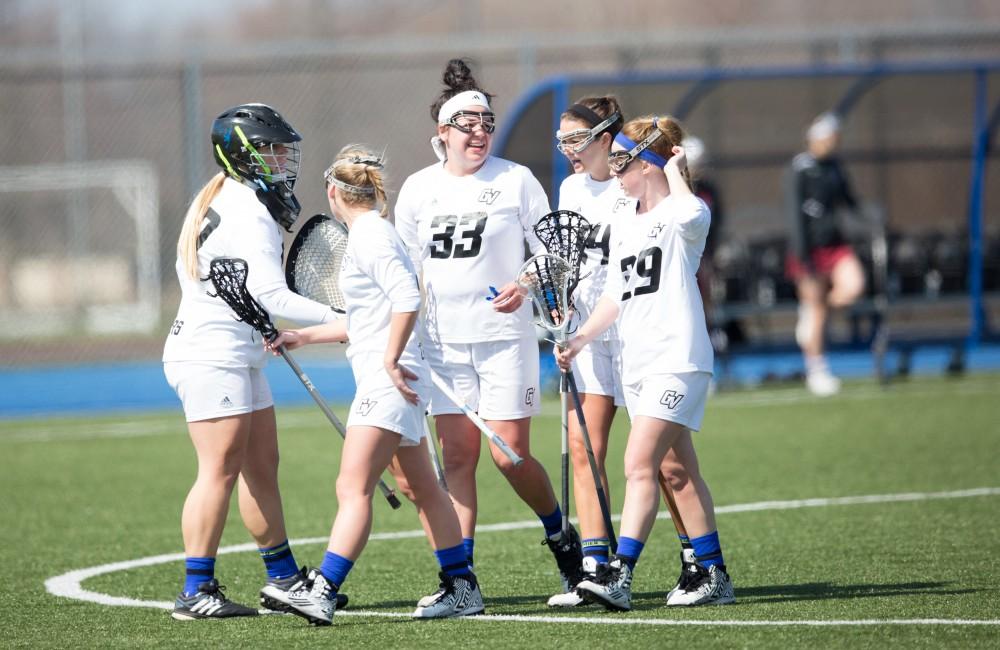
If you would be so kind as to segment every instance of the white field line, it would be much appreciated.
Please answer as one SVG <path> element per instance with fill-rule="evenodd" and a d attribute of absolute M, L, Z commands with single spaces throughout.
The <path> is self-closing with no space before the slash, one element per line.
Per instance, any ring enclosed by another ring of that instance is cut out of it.
<path fill-rule="evenodd" d="M 566 616 L 502 615 L 485 615 L 462 620 L 486 622 L 579 623 L 609 625 L 700 626 L 861 626 L 886 625 L 1000 625 L 1000 619 L 890 619 L 758 621 L 750 620 L 684 620 L 645 618 L 605 618 Z M 46 590 L 52 595 L 105 605 L 172 609 L 173 602 L 144 600 L 109 595 L 84 589 L 81 583 L 90 578 L 116 572 L 184 560 L 184 553 L 171 553 L 113 563 L 71 571 L 45 580 Z M 731 513 L 786 509 L 965 498 L 983 496 L 1000 496 L 1000 486 L 943 492 L 922 492 L 780 501 L 771 501 L 723 506 L 716 509 L 716 513 Z M 476 533 L 507 531 L 538 527 L 537 520 L 477 526 Z M 370 541 L 418 538 L 425 536 L 422 530 L 372 533 Z M 393 612 L 373 612 L 360 610 L 340 612 L 337 616 L 409 618 L 409 613 Z M 219 548 L 218 554 L 257 551 L 254 542 Z M 326 536 L 290 540 L 292 545 L 325 544 Z M 661 513 L 658 518 L 666 518 L 666 513 Z"/>

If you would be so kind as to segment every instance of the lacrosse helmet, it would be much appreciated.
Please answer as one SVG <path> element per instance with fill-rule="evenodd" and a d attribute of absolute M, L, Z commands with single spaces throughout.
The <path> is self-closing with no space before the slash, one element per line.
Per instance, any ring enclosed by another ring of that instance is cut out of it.
<path fill-rule="evenodd" d="M 211 137 L 216 163 L 232 178 L 254 189 L 259 200 L 265 205 L 272 217 L 289 232 L 299 215 L 300 204 L 292 191 L 299 171 L 301 137 L 276 110 L 262 103 L 248 103 L 229 108 L 213 121 Z"/>

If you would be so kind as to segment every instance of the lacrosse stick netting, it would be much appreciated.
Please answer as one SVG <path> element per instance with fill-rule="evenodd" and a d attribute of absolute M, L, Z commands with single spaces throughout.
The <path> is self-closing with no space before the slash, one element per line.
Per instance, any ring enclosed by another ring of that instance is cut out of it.
<path fill-rule="evenodd" d="M 346 304 L 339 287 L 339 275 L 348 242 L 348 231 L 341 223 L 323 214 L 319 214 L 310 218 L 298 232 L 287 254 L 285 266 L 286 282 L 291 290 L 303 296 L 330 306 L 335 311 L 342 314 L 346 312 Z"/>
<path fill-rule="evenodd" d="M 580 214 L 567 210 L 557 210 L 549 213 L 540 218 L 534 227 L 534 232 L 549 253 L 558 256 L 568 263 L 571 273 L 567 289 L 567 294 L 571 301 L 573 292 L 578 284 L 580 271 L 585 252 L 587 240 L 592 230 L 592 225 Z"/>
<path fill-rule="evenodd" d="M 518 273 L 517 283 L 527 291 L 536 309 L 536 319 L 540 325 L 554 334 L 559 342 L 564 341 L 569 323 L 569 283 L 571 282 L 572 270 L 569 264 L 562 258 L 549 252 L 532 257 L 524 263 Z"/>

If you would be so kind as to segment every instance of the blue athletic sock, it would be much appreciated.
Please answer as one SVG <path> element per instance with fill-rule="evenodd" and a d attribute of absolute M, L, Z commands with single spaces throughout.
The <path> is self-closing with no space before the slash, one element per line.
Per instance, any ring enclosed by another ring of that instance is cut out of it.
<path fill-rule="evenodd" d="M 214 570 L 216 558 L 212 557 L 187 557 L 185 560 L 186 573 L 183 591 L 185 596 L 191 596 L 197 593 L 199 584 L 210 581 L 214 578 Z"/>
<path fill-rule="evenodd" d="M 694 549 L 697 562 L 705 568 L 715 565 L 724 565 L 724 561 L 717 530 L 703 536 L 691 539 L 691 543 Z"/>
<path fill-rule="evenodd" d="M 335 592 L 339 590 L 353 566 L 353 562 L 337 554 L 327 551 L 325 554 L 320 570 L 323 575 L 331 584 Z"/>
<path fill-rule="evenodd" d="M 551 538 L 559 535 L 562 529 L 562 517 L 563 515 L 560 508 L 557 503 L 556 509 L 550 515 L 538 515 L 545 529 L 546 535 Z"/>
<path fill-rule="evenodd" d="M 690 539 L 687 535 L 682 534 L 678 534 L 678 538 L 679 538 L 682 549 L 693 549 Z"/>
<path fill-rule="evenodd" d="M 584 557 L 593 557 L 600 564 L 604 564 L 608 562 L 609 556 L 609 538 L 605 537 L 599 538 L 586 538 L 581 541 L 582 553 Z"/>
<path fill-rule="evenodd" d="M 268 577 L 272 579 L 278 579 L 290 577 L 298 572 L 298 568 L 287 540 L 275 546 L 264 548 L 259 548 L 259 553 L 265 565 Z"/>
<path fill-rule="evenodd" d="M 464 576 L 471 573 L 464 543 L 448 548 L 434 551 L 436 557 L 443 572 L 450 576 Z"/>
<path fill-rule="evenodd" d="M 630 569 L 634 569 L 637 562 L 644 547 L 644 543 L 636 539 L 628 537 L 622 537 L 619 541 L 617 555 Z"/>
<path fill-rule="evenodd" d="M 463 538 L 463 545 L 466 555 L 468 563 L 470 568 L 474 566 L 474 550 L 475 542 L 474 538 Z"/>

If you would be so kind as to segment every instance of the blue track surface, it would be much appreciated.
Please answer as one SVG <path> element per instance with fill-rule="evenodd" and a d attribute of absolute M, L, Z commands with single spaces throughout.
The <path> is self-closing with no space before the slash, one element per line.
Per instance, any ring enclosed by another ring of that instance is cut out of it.
<path fill-rule="evenodd" d="M 138 411 L 179 408 L 178 399 L 167 384 L 159 361 L 122 364 L 102 364 L 56 367 L 9 369 L 0 371 L 0 417 L 8 418 L 80 413 Z M 738 384 L 753 385 L 769 379 L 789 377 L 802 370 L 801 357 L 793 350 L 772 352 L 737 354 L 729 361 L 725 379 Z M 332 403 L 345 403 L 352 399 L 355 386 L 349 366 L 344 362 L 300 360 L 302 367 L 325 397 Z M 266 371 L 276 402 L 279 406 L 311 403 L 311 398 L 287 365 L 279 360 L 271 360 Z M 909 363 L 912 374 L 943 374 L 952 354 L 952 347 L 929 345 L 914 349 Z M 871 354 L 866 351 L 843 351 L 830 354 L 830 364 L 835 374 L 847 378 L 870 377 L 874 374 Z M 969 349 L 965 356 L 965 370 L 972 372 L 1000 370 L 1000 345 L 988 344 Z M 557 373 L 551 354 L 542 353 L 542 376 L 552 380 Z M 889 370 L 899 367 L 899 350 L 891 350 L 886 358 Z M 717 363 L 717 377 L 723 378 L 720 368 Z"/>

